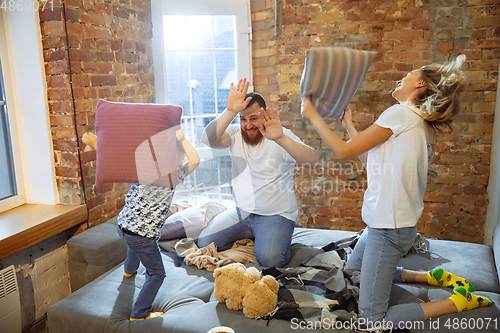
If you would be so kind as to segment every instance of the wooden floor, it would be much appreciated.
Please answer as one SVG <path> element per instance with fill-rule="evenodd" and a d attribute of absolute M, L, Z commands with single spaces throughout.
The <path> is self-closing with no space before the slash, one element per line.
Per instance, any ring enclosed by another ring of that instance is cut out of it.
<path fill-rule="evenodd" d="M 43 318 L 34 324 L 34 325 L 27 329 L 22 332 L 23 333 L 48 333 L 48 331 L 46 325 L 46 317 L 43 317 Z"/>

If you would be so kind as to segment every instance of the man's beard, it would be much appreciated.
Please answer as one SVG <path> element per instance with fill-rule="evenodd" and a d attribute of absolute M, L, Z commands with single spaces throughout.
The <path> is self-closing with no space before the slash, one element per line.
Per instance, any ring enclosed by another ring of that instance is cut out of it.
<path fill-rule="evenodd" d="M 244 141 L 246 143 L 252 146 L 257 146 L 255 145 L 259 144 L 263 137 L 262 133 L 257 129 L 255 133 L 256 133 L 255 136 L 251 137 L 249 136 L 248 131 L 246 128 L 245 129 L 241 129 L 241 134 Z"/>

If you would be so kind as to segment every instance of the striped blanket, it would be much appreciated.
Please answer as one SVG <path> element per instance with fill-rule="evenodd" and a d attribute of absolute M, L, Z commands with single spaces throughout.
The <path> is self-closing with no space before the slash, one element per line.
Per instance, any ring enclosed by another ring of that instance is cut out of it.
<path fill-rule="evenodd" d="M 364 230 L 362 230 L 355 235 L 329 244 L 320 249 L 297 267 L 287 268 L 269 268 L 262 271 L 262 275 L 273 275 L 281 286 L 278 292 L 278 303 L 276 309 L 271 313 L 261 318 L 266 320 L 277 319 L 283 319 L 291 321 L 295 325 L 302 322 L 307 324 L 314 323 L 314 328 L 327 328 L 339 327 L 336 323 L 343 323 L 347 327 L 357 322 L 360 275 L 359 271 L 343 269 L 348 257 Z M 418 234 L 410 251 L 418 253 L 427 253 L 427 244 L 422 235 Z"/>
<path fill-rule="evenodd" d="M 360 234 L 335 242 L 323 247 L 298 267 L 290 268 L 269 268 L 262 271 L 263 275 L 273 275 L 281 286 L 278 293 L 278 304 L 276 310 L 262 319 L 276 319 L 295 320 L 309 322 L 318 322 L 353 321 L 357 320 L 359 288 L 359 271 L 354 271 L 343 269 L 348 254 L 352 249 Z"/>

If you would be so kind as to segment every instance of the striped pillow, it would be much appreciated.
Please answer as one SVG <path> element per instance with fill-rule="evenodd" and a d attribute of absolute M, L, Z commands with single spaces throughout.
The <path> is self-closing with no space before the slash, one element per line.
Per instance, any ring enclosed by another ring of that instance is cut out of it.
<path fill-rule="evenodd" d="M 333 47 L 317 48 L 308 50 L 306 54 L 306 61 L 300 84 L 301 97 L 310 97 L 321 117 L 328 118 L 343 118 L 344 110 L 350 102 L 355 94 L 363 77 L 371 64 L 377 53 L 346 48 Z"/>
<path fill-rule="evenodd" d="M 224 206 L 220 204 L 212 202 L 210 202 L 208 206 L 206 211 L 204 223 L 204 227 L 208 226 L 208 225 L 213 219 L 215 217 L 226 210 L 228 209 Z"/>

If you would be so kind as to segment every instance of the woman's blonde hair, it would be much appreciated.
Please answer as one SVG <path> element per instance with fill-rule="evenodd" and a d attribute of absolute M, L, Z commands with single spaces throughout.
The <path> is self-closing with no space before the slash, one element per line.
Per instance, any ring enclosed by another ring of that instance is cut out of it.
<path fill-rule="evenodd" d="M 466 89 L 466 78 L 461 68 L 465 60 L 465 55 L 460 55 L 455 60 L 443 65 L 435 64 L 426 65 L 421 67 L 422 79 L 427 83 L 427 90 L 417 100 L 418 105 L 423 114 L 423 118 L 436 130 L 441 131 L 443 127 L 447 127 L 451 129 L 451 124 L 452 118 L 460 112 L 461 105 L 460 100 L 460 93 Z"/>

